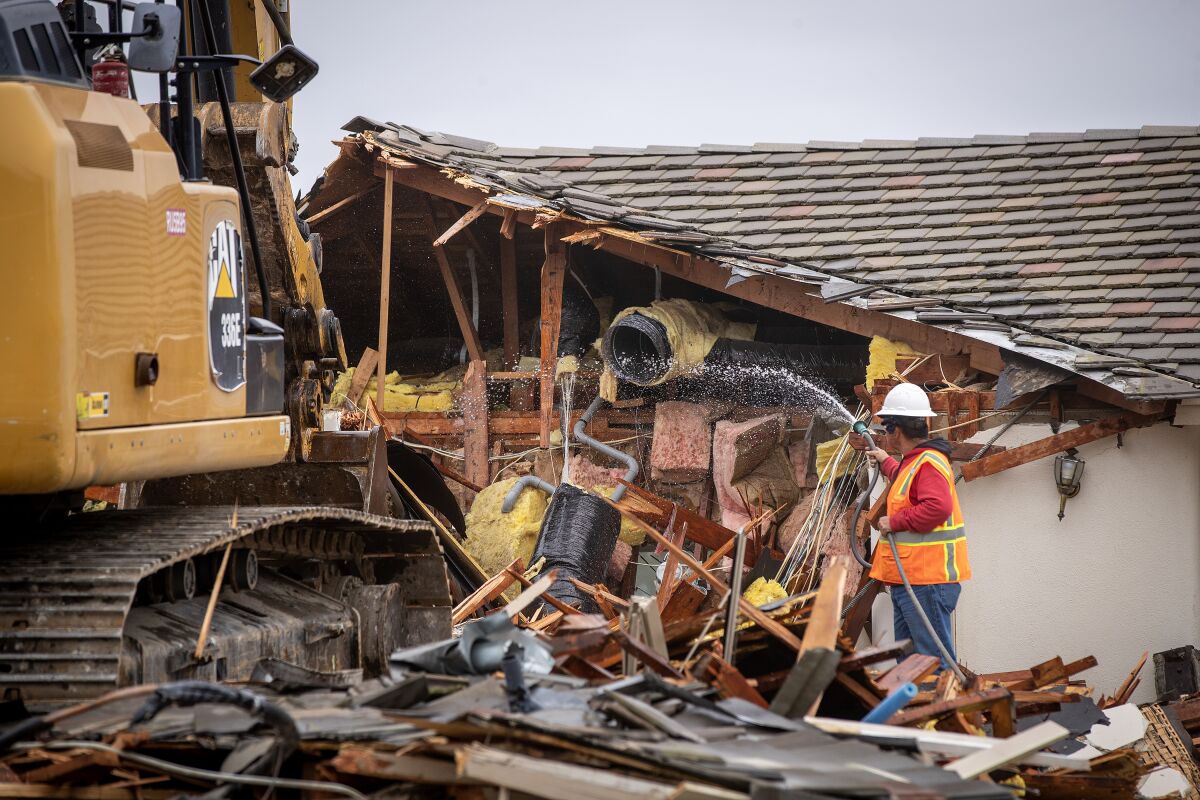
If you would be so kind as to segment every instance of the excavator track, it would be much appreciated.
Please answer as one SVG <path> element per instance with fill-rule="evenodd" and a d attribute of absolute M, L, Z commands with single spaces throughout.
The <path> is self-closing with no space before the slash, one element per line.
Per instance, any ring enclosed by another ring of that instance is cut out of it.
<path fill-rule="evenodd" d="M 350 605 L 347 581 L 391 610 L 399 603 L 409 612 L 405 620 L 371 620 L 376 625 L 408 621 L 417 629 L 391 642 L 415 643 L 449 634 L 450 597 L 440 545 L 431 524 L 330 507 L 174 507 L 87 513 L 71 516 L 58 531 L 7 535 L 0 546 L 0 683 L 5 695 L 41 706 L 85 699 L 122 685 L 154 679 L 189 677 L 242 680 L 259 657 L 308 658 L 310 669 L 362 667 L 366 618 L 380 615 Z M 213 561 L 229 546 L 232 553 L 251 550 L 263 564 L 308 563 L 320 571 L 339 564 L 353 575 L 313 585 L 266 568 L 256 590 L 222 588 L 210 646 L 201 660 L 185 653 L 195 646 L 198 624 L 214 581 L 198 569 L 190 599 L 146 601 L 147 581 L 169 574 L 190 560 Z M 137 662 L 139 652 L 156 649 L 155 657 L 168 653 L 167 675 L 149 674 Z M 250 638 L 260 651 L 248 660 L 242 650 L 248 636 L 239 632 L 252 624 Z M 297 633 L 272 620 L 292 613 L 303 630 Z M 335 649 L 320 642 L 341 641 Z M 344 663 L 356 655 L 360 664 Z"/>

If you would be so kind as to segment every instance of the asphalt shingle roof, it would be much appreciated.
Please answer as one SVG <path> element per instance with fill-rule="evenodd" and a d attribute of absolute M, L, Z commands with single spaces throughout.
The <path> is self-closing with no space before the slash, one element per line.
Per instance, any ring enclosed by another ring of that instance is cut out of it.
<path fill-rule="evenodd" d="M 506 149 L 484 142 L 358 119 L 346 127 L 355 131 L 373 130 L 381 144 L 415 151 L 423 158 L 557 202 L 576 214 L 652 231 L 646 236 L 712 253 L 801 266 L 911 296 L 936 299 L 941 305 L 1108 356 L 1129 358 L 1157 372 L 1200 384 L 1200 131 L 1194 126 L 1149 126 L 1136 130 L 849 143 L 706 145 L 695 147 Z"/>

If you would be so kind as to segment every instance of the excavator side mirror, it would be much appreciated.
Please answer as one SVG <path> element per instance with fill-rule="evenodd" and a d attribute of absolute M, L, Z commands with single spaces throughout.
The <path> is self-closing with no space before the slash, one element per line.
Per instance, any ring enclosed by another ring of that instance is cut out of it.
<path fill-rule="evenodd" d="M 130 39 L 127 62 L 131 69 L 145 72 L 166 73 L 174 68 L 178 51 L 181 26 L 181 12 L 178 6 L 147 2 L 136 4 L 131 30 L 141 32 Z"/>
<path fill-rule="evenodd" d="M 285 44 L 250 75 L 250 81 L 267 98 L 276 102 L 284 102 L 300 90 L 317 74 L 319 68 L 318 63 L 291 44 Z"/>

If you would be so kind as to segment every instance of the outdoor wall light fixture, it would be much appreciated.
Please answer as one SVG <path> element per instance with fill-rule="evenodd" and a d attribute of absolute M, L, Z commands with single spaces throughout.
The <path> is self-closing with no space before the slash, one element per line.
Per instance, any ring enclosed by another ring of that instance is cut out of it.
<path fill-rule="evenodd" d="M 1078 458 L 1078 451 L 1073 447 L 1064 452 L 1057 455 L 1054 462 L 1054 475 L 1060 498 L 1060 505 L 1058 515 L 1059 520 L 1064 519 L 1066 500 L 1076 496 L 1080 489 L 1085 463 L 1083 459 Z"/>

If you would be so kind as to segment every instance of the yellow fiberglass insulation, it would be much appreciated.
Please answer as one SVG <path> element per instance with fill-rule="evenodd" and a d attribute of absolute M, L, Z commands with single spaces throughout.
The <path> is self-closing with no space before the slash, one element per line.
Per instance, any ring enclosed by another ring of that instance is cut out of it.
<path fill-rule="evenodd" d="M 664 326 L 674 357 L 669 370 L 658 383 L 662 383 L 687 373 L 700 366 L 718 339 L 725 338 L 743 340 L 753 339 L 756 326 L 752 323 L 731 322 L 718 307 L 708 304 L 675 298 L 655 301 L 648 307 L 633 307 L 624 309 L 615 316 L 614 322 L 634 313 L 653 319 Z"/>
<path fill-rule="evenodd" d="M 742 597 L 755 606 L 759 607 L 771 602 L 788 597 L 787 593 L 783 586 L 776 581 L 767 579 L 759 576 L 744 592 Z"/>
<path fill-rule="evenodd" d="M 464 547 L 490 576 L 501 571 L 518 557 L 525 568 L 529 567 L 548 502 L 547 496 L 537 488 L 527 487 L 522 491 L 510 512 L 506 514 L 501 511 L 506 494 L 519 479 L 514 477 L 491 484 L 477 495 L 466 517 L 467 530 Z"/>
<path fill-rule="evenodd" d="M 844 476 L 848 474 L 853 463 L 853 450 L 843 454 L 840 464 L 831 470 L 828 466 L 830 461 L 834 458 L 846 437 L 844 436 L 829 441 L 817 444 L 815 459 L 815 472 L 819 479 L 824 482 Z"/>
<path fill-rule="evenodd" d="M 622 513 L 619 540 L 634 547 L 640 545 L 646 540 L 646 534 L 631 521 L 628 516 Z M 594 486 L 590 488 L 595 494 L 611 497 L 616 488 L 615 486 Z"/>
<path fill-rule="evenodd" d="M 897 370 L 897 359 L 901 357 L 912 358 L 920 355 L 908 343 L 893 341 L 877 335 L 871 338 L 869 346 L 869 360 L 866 371 L 865 387 L 870 390 L 876 380 L 884 379 Z"/>
<path fill-rule="evenodd" d="M 384 412 L 426 411 L 432 412 L 451 410 L 454 405 L 453 392 L 461 388 L 461 381 L 452 379 L 445 373 L 430 379 L 410 379 L 407 383 L 396 371 L 387 374 L 385 381 Z M 349 389 L 356 368 L 352 367 L 339 375 L 331 394 L 331 402 L 336 405 L 344 399 Z M 365 397 L 376 397 L 377 378 L 372 377 L 368 382 L 359 401 L 360 407 L 365 407 Z"/>

